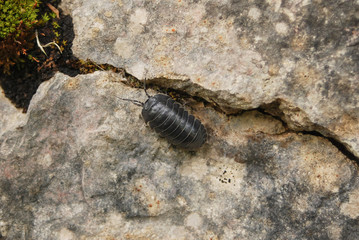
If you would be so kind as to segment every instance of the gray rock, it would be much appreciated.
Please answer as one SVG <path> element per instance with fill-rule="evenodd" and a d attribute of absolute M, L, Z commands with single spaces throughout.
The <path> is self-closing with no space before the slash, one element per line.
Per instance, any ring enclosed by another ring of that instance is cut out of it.
<path fill-rule="evenodd" d="M 257 111 L 247 111 L 237 115 L 227 116 L 203 104 L 193 105 L 191 112 L 201 120 L 207 128 L 209 135 L 208 141 L 196 153 L 173 147 L 144 124 L 140 116 L 140 108 L 117 97 L 146 100 L 144 90 L 131 88 L 123 84 L 121 75 L 107 72 L 97 72 L 72 78 L 58 73 L 50 81 L 42 83 L 32 101 L 27 114 L 28 120 L 22 127 L 4 132 L 0 139 L 0 234 L 7 239 L 247 239 L 359 239 L 359 186 L 358 167 L 323 137 L 287 132 L 280 121 Z"/>
<path fill-rule="evenodd" d="M 26 122 L 26 115 L 22 113 L 23 112 L 19 109 L 15 109 L 17 108 L 11 103 L 9 99 L 6 98 L 4 93 L 0 86 L 0 136 L 5 132 L 11 130 L 12 130 Z"/>
<path fill-rule="evenodd" d="M 324 1 L 236 1 L 232 0 L 164 1 L 111 0 L 103 1 L 75 0 L 62 0 L 62 9 L 73 18 L 75 34 L 73 49 L 75 55 L 83 59 L 90 59 L 98 63 L 107 63 L 122 68 L 139 79 L 160 79 L 157 83 L 167 87 L 179 88 L 217 104 L 227 112 L 237 112 L 241 110 L 262 107 L 282 118 L 292 130 L 317 131 L 341 142 L 354 154 L 359 157 L 359 56 L 358 1 L 353 0 L 328 2 Z"/>

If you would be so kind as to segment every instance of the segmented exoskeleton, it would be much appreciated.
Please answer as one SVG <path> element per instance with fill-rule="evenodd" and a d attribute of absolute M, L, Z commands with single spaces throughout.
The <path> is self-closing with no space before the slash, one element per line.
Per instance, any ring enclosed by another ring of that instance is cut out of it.
<path fill-rule="evenodd" d="M 194 150 L 200 147 L 206 141 L 207 135 L 206 130 L 200 121 L 190 114 L 178 103 L 169 96 L 164 94 L 158 94 L 154 96 L 150 96 L 147 92 L 145 86 L 145 92 L 148 98 L 145 103 L 136 100 L 119 98 L 123 100 L 130 101 L 138 106 L 142 106 L 142 115 L 145 122 L 161 136 L 166 138 L 171 144 L 190 150 Z"/>

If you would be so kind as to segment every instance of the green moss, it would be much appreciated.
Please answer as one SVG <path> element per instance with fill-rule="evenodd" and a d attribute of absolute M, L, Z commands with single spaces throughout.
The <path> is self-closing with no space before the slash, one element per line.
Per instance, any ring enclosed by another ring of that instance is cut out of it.
<path fill-rule="evenodd" d="M 4 39 L 11 34 L 15 36 L 15 38 L 19 37 L 22 30 L 22 26 L 25 26 L 25 28 L 31 28 L 35 25 L 39 23 L 38 16 L 38 6 L 39 2 L 35 0 L 0 0 L 0 38 Z"/>
<path fill-rule="evenodd" d="M 10 75 L 10 67 L 16 64 L 25 62 L 25 59 L 29 59 L 32 61 L 39 61 L 28 53 L 34 46 L 34 41 L 35 35 L 34 28 L 37 28 L 55 17 L 57 15 L 45 13 L 46 14 L 40 15 L 38 7 L 42 2 L 35 0 L 0 0 L 0 71 Z"/>

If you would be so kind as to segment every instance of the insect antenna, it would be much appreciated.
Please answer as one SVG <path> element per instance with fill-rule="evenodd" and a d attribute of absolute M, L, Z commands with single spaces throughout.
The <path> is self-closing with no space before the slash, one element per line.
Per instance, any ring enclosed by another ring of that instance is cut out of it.
<path fill-rule="evenodd" d="M 121 98 L 117 97 L 120 99 L 126 101 L 132 102 L 134 104 L 138 106 L 143 106 L 144 104 L 144 103 L 137 100 L 129 99 Z"/>
<path fill-rule="evenodd" d="M 144 89 L 145 93 L 149 99 L 151 96 L 147 93 L 146 84 L 146 77 L 144 80 Z"/>

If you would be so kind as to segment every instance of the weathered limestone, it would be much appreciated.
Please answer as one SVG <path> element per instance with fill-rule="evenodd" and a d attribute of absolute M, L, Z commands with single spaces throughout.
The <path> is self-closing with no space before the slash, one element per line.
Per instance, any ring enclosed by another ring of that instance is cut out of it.
<path fill-rule="evenodd" d="M 327 136 L 333 137 L 342 143 L 359 158 L 359 38 L 358 29 L 359 17 L 357 11 L 359 4 L 356 0 L 330 2 L 326 1 L 275 1 L 271 0 L 261 1 L 209 0 L 189 1 L 185 0 L 163 1 L 111 0 L 100 1 L 78 0 L 63 0 L 62 7 L 63 11 L 72 16 L 76 35 L 73 48 L 75 55 L 83 59 L 90 59 L 98 63 L 107 63 L 124 69 L 139 79 L 162 79 L 157 83 L 167 87 L 181 88 L 192 94 L 202 97 L 211 102 L 215 102 L 228 112 L 234 112 L 243 109 L 251 109 L 272 104 L 278 107 L 275 112 L 283 118 L 293 130 L 318 131 Z"/>
<path fill-rule="evenodd" d="M 144 124 L 140 116 L 141 108 L 117 98 L 121 97 L 142 100 L 147 99 L 143 90 L 131 88 L 121 83 L 121 75 L 105 72 L 98 72 L 88 75 L 80 75 L 74 78 L 58 73 L 49 81 L 42 84 L 33 99 L 27 114 L 28 120 L 24 127 L 5 132 L 0 139 L 0 234 L 9 239 L 21 239 L 24 235 L 29 239 L 233 239 L 357 239 L 359 208 L 357 198 L 359 190 L 358 168 L 328 141 L 321 137 L 286 132 L 280 121 L 256 111 L 247 111 L 237 116 L 225 116 L 202 104 L 196 105 L 192 111 L 205 125 L 209 133 L 208 142 L 197 152 L 193 153 L 173 147 Z"/>
<path fill-rule="evenodd" d="M 21 126 L 26 120 L 26 115 L 22 113 L 21 109 L 17 109 L 11 104 L 10 100 L 6 98 L 4 93 L 2 89 L 0 87 L 0 136 L 7 131 L 13 130 L 17 127 Z"/>

